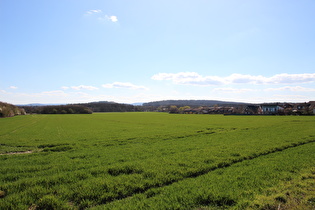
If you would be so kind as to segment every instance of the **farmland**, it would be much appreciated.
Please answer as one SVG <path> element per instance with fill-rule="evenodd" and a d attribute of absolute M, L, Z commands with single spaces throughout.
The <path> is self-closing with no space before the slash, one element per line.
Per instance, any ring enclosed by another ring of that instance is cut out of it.
<path fill-rule="evenodd" d="M 0 209 L 88 209 L 213 209 L 265 209 L 292 208 L 298 206 L 304 209 L 311 209 L 315 207 L 315 128 L 315 118 L 311 116 L 234 116 L 212 115 L 183 115 L 160 113 L 97 113 L 90 115 L 29 115 L 0 119 Z"/>

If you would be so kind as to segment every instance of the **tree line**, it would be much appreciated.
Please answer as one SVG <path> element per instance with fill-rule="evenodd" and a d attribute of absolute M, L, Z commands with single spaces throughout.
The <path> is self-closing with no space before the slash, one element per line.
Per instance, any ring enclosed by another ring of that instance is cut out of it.
<path fill-rule="evenodd" d="M 25 115 L 25 110 L 14 105 L 8 103 L 2 102 L 0 102 L 0 117 L 12 117 L 18 115 Z"/>
<path fill-rule="evenodd" d="M 141 107 L 128 104 L 123 104 L 112 102 L 102 101 L 100 102 L 82 103 L 81 103 L 77 105 L 81 105 L 90 109 L 94 112 L 127 112 L 142 111 Z"/>
<path fill-rule="evenodd" d="M 60 105 L 38 106 L 20 106 L 20 107 L 25 109 L 26 113 L 33 114 L 90 114 L 94 112 L 127 112 L 144 111 L 143 107 L 139 106 L 136 106 L 128 104 L 121 104 L 119 103 L 102 101 L 102 102 L 81 103 L 77 104 Z"/>
<path fill-rule="evenodd" d="M 29 114 L 91 114 L 92 112 L 92 110 L 87 107 L 80 105 L 56 105 L 52 106 L 20 106 Z"/>
<path fill-rule="evenodd" d="M 151 107 L 155 107 L 168 106 L 168 107 L 173 106 L 181 107 L 188 106 L 195 108 L 202 106 L 212 106 L 216 105 L 223 106 L 227 106 L 244 105 L 248 103 L 230 102 L 214 100 L 163 100 L 161 101 L 157 101 L 145 103 L 144 102 L 143 106 Z"/>

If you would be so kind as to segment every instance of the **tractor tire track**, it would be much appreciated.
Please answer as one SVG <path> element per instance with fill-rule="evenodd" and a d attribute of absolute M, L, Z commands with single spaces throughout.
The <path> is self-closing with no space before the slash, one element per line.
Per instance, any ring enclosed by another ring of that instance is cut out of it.
<path fill-rule="evenodd" d="M 31 150 L 29 150 L 27 151 L 13 152 L 4 153 L 0 153 L 0 155 L 14 155 L 25 154 L 29 154 L 35 152 Z"/>
<path fill-rule="evenodd" d="M 298 147 L 307 144 L 314 143 L 315 139 L 312 140 L 306 141 L 305 141 L 282 146 L 273 148 L 267 151 L 263 151 L 259 153 L 254 153 L 248 156 L 234 159 L 230 159 L 225 162 L 221 162 L 216 165 L 217 166 L 212 166 L 206 169 L 189 174 L 188 175 L 178 179 L 166 182 L 163 184 L 159 184 L 147 186 L 143 188 L 138 188 L 134 189 L 132 193 L 121 195 L 118 197 L 112 198 L 108 200 L 106 200 L 98 204 L 101 205 L 108 204 L 114 201 L 121 200 L 132 197 L 133 195 L 138 194 L 146 193 L 147 191 L 151 189 L 155 189 L 165 187 L 184 180 L 198 177 L 214 171 L 220 169 L 232 166 L 232 165 L 257 158 L 286 150 L 292 148 Z"/>
<path fill-rule="evenodd" d="M 33 125 L 39 121 L 43 119 L 31 119 L 31 120 L 26 122 L 22 124 L 20 125 L 22 126 L 17 127 L 12 130 L 9 131 L 5 133 L 0 134 L 0 137 L 8 135 L 12 133 L 16 133 L 15 132 L 26 127 L 32 126 Z"/>

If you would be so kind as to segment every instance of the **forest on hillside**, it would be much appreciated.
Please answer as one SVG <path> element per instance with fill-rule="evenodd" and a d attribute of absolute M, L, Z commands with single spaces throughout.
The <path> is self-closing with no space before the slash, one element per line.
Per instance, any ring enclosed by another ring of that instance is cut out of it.
<path fill-rule="evenodd" d="M 246 103 L 235 102 L 231 102 L 214 100 L 164 100 L 162 101 L 157 101 L 145 103 L 144 102 L 143 106 L 151 106 L 155 107 L 164 106 L 188 106 L 192 107 L 209 106 L 213 106 L 217 105 L 220 106 L 245 105 Z"/>
<path fill-rule="evenodd" d="M 142 111 L 141 107 L 140 106 L 136 106 L 129 104 L 124 104 L 112 102 L 102 101 L 98 102 L 84 103 L 77 104 L 83 106 L 84 106 L 90 109 L 94 112 L 129 112 L 138 111 Z"/>
<path fill-rule="evenodd" d="M 80 105 L 56 105 L 52 106 L 20 106 L 29 114 L 91 114 L 92 112 L 92 110 L 84 106 Z"/>
<path fill-rule="evenodd" d="M 25 114 L 25 110 L 14 105 L 8 103 L 2 102 L 0 102 L 0 117 L 12 117 L 18 115 L 23 115 Z"/>

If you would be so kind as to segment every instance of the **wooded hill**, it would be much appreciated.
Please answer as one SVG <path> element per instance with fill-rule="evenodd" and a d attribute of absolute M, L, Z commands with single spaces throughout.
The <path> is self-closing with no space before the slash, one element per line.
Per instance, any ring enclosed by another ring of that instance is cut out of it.
<path fill-rule="evenodd" d="M 25 114 L 25 110 L 14 105 L 2 102 L 0 102 L 0 117 L 12 117 L 18 115 L 23 115 Z"/>
<path fill-rule="evenodd" d="M 221 106 L 231 106 L 240 105 L 244 105 L 247 103 L 234 102 L 230 102 L 214 100 L 162 100 L 164 101 L 159 101 L 144 103 L 143 106 L 152 106 L 156 107 L 163 106 L 170 106 L 172 105 L 180 107 L 183 106 L 197 107 L 204 106 L 212 106 L 216 105 Z"/>
<path fill-rule="evenodd" d="M 101 101 L 100 102 L 82 103 L 77 104 L 59 105 L 30 105 L 20 106 L 20 107 L 25 109 L 27 113 L 46 114 L 90 114 L 93 112 L 125 112 L 142 111 L 141 107 L 128 104 L 122 104 L 113 102 Z"/>
<path fill-rule="evenodd" d="M 77 104 L 83 106 L 84 106 L 90 109 L 94 112 L 127 112 L 142 111 L 141 107 L 128 104 L 123 104 L 112 102 L 105 101 L 101 101 L 99 102 L 83 103 Z"/>
<path fill-rule="evenodd" d="M 36 105 L 18 106 L 24 108 L 27 113 L 48 114 L 85 114 L 95 112 L 130 112 L 153 111 L 163 111 L 163 107 L 169 108 L 172 106 L 176 106 L 181 107 L 188 106 L 193 108 L 197 108 L 203 106 L 212 106 L 216 105 L 221 106 L 232 106 L 243 105 L 246 103 L 229 102 L 213 100 L 166 100 L 162 101 L 157 101 L 153 102 L 145 103 L 141 106 L 137 106 L 129 104 L 123 104 L 114 102 L 104 101 L 85 103 L 72 104 L 64 105 L 50 105 L 46 106 L 40 105 Z"/>
<path fill-rule="evenodd" d="M 22 108 L 27 112 L 25 113 L 33 114 L 31 113 L 38 114 L 91 114 L 92 112 L 93 111 L 84 106 L 80 105 L 50 105 L 48 106 L 19 106 Z"/>

